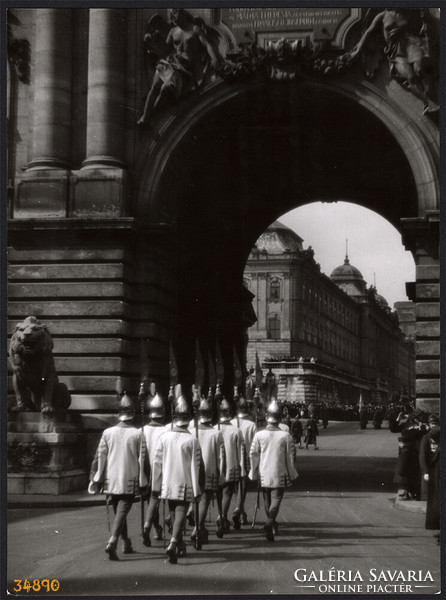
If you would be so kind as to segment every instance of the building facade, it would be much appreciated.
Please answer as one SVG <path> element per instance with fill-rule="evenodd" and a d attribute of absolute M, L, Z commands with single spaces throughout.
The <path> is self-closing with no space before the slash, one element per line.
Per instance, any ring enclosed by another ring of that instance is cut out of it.
<path fill-rule="evenodd" d="M 243 271 L 255 241 L 280 215 L 311 201 L 353 201 L 380 213 L 399 230 L 417 265 L 411 298 L 416 304 L 416 404 L 438 412 L 440 403 L 440 346 L 439 259 L 440 153 L 438 110 L 440 9 L 393 9 L 385 14 L 377 8 L 288 8 L 272 17 L 268 8 L 180 8 L 82 7 L 8 8 L 7 100 L 8 206 L 2 205 L 2 220 L 7 221 L 8 341 L 27 316 L 36 316 L 52 335 L 55 370 L 71 397 L 69 412 L 89 454 L 104 426 L 113 420 L 123 389 L 136 399 L 141 380 L 153 380 L 166 397 L 172 380 L 169 347 L 174 347 L 178 378 L 189 396 L 195 377 L 195 348 L 198 339 L 204 361 L 204 388 L 210 385 L 218 341 L 223 365 L 219 375 L 225 393 L 230 397 L 234 383 L 234 348 L 244 368 L 248 329 L 252 324 L 251 297 L 243 285 Z M 353 355 L 360 372 L 371 370 L 355 341 L 360 316 L 342 290 L 332 288 L 309 262 L 301 272 L 307 286 L 296 315 L 278 301 L 271 303 L 257 332 L 286 333 L 281 352 L 293 355 L 292 336 L 301 335 L 304 357 L 322 340 L 324 356 L 338 355 L 341 368 L 347 368 Z M 429 39 L 429 73 L 421 70 L 419 84 L 411 87 L 397 76 L 383 50 L 363 38 L 367 22 L 376 15 L 398 27 L 407 20 L 412 34 L 405 41 L 422 45 L 421 28 Z M 13 467 L 33 460 L 46 470 L 55 453 L 18 457 Z M 287 296 L 291 282 L 284 277 L 270 284 L 269 294 Z M 4 391 L 11 406 L 16 402 L 11 365 Z M 38 418 L 38 411 L 16 415 L 17 423 Z M 370 358 L 377 343 L 372 329 L 368 333 Z M 378 53 L 370 70 L 366 64 L 374 50 Z M 63 465 L 72 468 L 67 449 Z M 161 80 L 157 66 L 168 69 Z"/>
<path fill-rule="evenodd" d="M 277 370 L 281 380 L 279 391 L 283 400 L 303 402 L 314 401 L 315 397 L 329 401 L 358 402 L 360 395 L 373 402 L 388 402 L 396 399 L 413 399 L 415 394 L 415 344 L 400 330 L 397 311 L 391 311 L 385 299 L 379 295 L 374 287 L 368 287 L 359 270 L 350 263 L 349 257 L 328 276 L 322 273 L 311 248 L 303 249 L 302 238 L 276 220 L 258 239 L 248 259 L 244 275 L 245 286 L 255 295 L 254 304 L 258 321 L 249 329 L 248 364 L 255 365 L 256 354 L 265 367 Z"/>

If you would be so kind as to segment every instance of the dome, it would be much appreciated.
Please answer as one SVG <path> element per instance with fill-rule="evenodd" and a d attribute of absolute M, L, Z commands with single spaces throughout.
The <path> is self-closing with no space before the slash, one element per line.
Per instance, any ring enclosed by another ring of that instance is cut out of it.
<path fill-rule="evenodd" d="M 302 243 L 303 241 L 301 237 L 289 228 L 278 221 L 274 221 L 267 229 L 257 240 L 255 246 L 258 252 L 266 252 L 269 254 L 283 254 L 289 252 L 299 252 L 303 250 Z"/>
<path fill-rule="evenodd" d="M 344 264 L 337 267 L 333 270 L 330 276 L 331 280 L 339 286 L 345 292 L 350 296 L 364 296 L 366 293 L 366 284 L 360 271 L 355 266 L 351 265 L 347 254 L 344 261 Z"/>
<path fill-rule="evenodd" d="M 333 281 L 342 280 L 343 282 L 347 281 L 354 281 L 359 280 L 364 281 L 361 272 L 355 266 L 351 265 L 347 255 L 343 265 L 336 267 L 331 273 L 330 277 Z"/>
<path fill-rule="evenodd" d="M 371 289 L 375 300 L 379 307 L 380 306 L 383 310 L 387 311 L 391 310 L 387 301 L 383 296 L 378 293 L 375 287 L 372 287 Z"/>

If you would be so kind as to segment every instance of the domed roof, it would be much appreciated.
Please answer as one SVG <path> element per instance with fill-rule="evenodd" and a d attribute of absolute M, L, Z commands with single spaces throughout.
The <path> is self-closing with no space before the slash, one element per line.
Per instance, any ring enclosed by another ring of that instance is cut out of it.
<path fill-rule="evenodd" d="M 360 271 L 355 266 L 351 265 L 347 254 L 344 261 L 344 264 L 337 267 L 331 273 L 330 278 L 350 296 L 363 296 L 366 292 L 366 284 Z"/>
<path fill-rule="evenodd" d="M 332 280 L 336 281 L 339 280 L 345 281 L 350 280 L 350 281 L 361 280 L 363 281 L 363 277 L 360 271 L 355 266 L 351 265 L 347 255 L 344 260 L 344 264 L 337 267 L 333 270 L 330 276 Z"/>
<path fill-rule="evenodd" d="M 376 302 L 380 307 L 386 311 L 390 311 L 390 308 L 388 303 L 386 299 L 381 295 L 377 292 L 376 287 L 373 286 L 371 289 L 374 296 Z"/>
<path fill-rule="evenodd" d="M 278 221 L 274 221 L 267 229 L 257 240 L 255 246 L 258 252 L 266 252 L 269 254 L 281 254 L 289 252 L 297 252 L 302 251 L 303 247 L 302 246 L 303 239 L 297 234 L 289 228 Z"/>

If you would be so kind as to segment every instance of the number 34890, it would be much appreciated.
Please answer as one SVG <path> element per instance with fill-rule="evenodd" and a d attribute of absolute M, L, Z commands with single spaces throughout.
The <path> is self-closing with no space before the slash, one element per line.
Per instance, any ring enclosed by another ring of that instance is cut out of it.
<path fill-rule="evenodd" d="M 58 580 L 56 579 L 51 580 L 47 579 L 28 581 L 27 579 L 23 580 L 19 579 L 15 579 L 13 591 L 17 593 L 22 592 L 28 593 L 32 591 L 36 592 L 40 591 L 47 592 L 55 592 L 59 590 L 60 584 Z"/>

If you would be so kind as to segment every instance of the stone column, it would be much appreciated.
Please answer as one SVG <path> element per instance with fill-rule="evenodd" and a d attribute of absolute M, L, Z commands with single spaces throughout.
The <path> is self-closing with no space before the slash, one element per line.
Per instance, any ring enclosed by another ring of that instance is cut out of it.
<path fill-rule="evenodd" d="M 409 286 L 413 295 L 412 299 L 416 304 L 416 406 L 428 412 L 440 412 L 440 273 L 439 250 L 439 211 L 428 211 L 425 218 L 402 219 L 403 231 L 403 241 L 407 249 L 413 252 L 416 263 L 416 286 Z"/>
<path fill-rule="evenodd" d="M 86 156 L 81 169 L 73 173 L 70 182 L 69 216 L 78 217 L 126 217 L 127 181 L 127 173 L 124 168 L 126 133 L 125 126 L 127 38 L 126 11 L 133 9 L 93 8 L 90 12 L 89 35 L 88 86 L 87 111 Z"/>
<path fill-rule="evenodd" d="M 35 44 L 32 50 L 34 57 L 34 65 L 32 81 L 34 88 L 34 103 L 32 109 L 34 117 L 32 140 L 32 159 L 23 175 L 17 179 L 17 186 L 12 216 L 22 218 L 58 218 L 67 216 L 67 206 L 70 156 L 71 152 L 71 126 L 72 120 L 71 107 L 72 49 L 72 9 L 64 9 L 43 8 L 35 10 L 36 20 L 36 29 Z"/>
<path fill-rule="evenodd" d="M 34 71 L 35 90 L 33 142 L 33 158 L 27 168 L 53 167 L 60 168 L 68 167 L 70 161 L 71 133 L 71 87 L 72 65 L 72 9 L 36 9 L 36 33 Z"/>
<path fill-rule="evenodd" d="M 290 284 L 290 273 L 286 271 L 283 275 L 283 301 L 282 324 L 282 339 L 291 339 L 290 322 L 290 305 L 291 301 Z"/>
<path fill-rule="evenodd" d="M 126 40 L 125 11 L 121 9 L 103 8 L 90 9 L 88 81 L 86 159 L 83 163 L 83 167 L 124 166 L 125 132 L 125 93 L 126 71 Z"/>
<path fill-rule="evenodd" d="M 267 322 L 266 321 L 267 294 L 267 273 L 258 273 L 258 295 L 259 293 L 258 302 L 258 330 L 264 335 L 266 335 Z"/>

